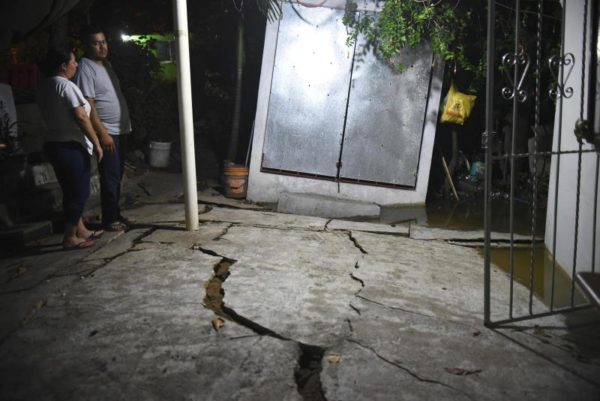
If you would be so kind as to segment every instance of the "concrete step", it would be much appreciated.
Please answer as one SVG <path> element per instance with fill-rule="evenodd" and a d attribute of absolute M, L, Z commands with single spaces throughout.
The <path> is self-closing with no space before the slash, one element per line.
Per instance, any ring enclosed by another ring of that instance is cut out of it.
<path fill-rule="evenodd" d="M 369 217 L 377 217 L 380 213 L 380 207 L 376 204 L 314 194 L 310 194 L 286 192 L 281 192 L 276 210 L 279 212 L 301 215 L 315 216 L 329 218 Z"/>

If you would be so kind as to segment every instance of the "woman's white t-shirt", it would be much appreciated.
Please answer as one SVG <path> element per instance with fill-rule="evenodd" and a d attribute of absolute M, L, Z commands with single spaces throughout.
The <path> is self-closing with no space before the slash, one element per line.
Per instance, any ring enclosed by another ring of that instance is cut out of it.
<path fill-rule="evenodd" d="M 83 95 L 80 89 L 72 81 L 60 76 L 54 76 L 45 80 L 38 91 L 37 98 L 37 102 L 40 107 L 42 115 L 47 125 L 48 130 L 46 137 L 46 142 L 64 142 L 75 141 L 80 143 L 92 155 L 93 146 L 91 142 L 81 130 L 75 119 L 73 109 L 81 106 L 89 117 L 91 109 L 90 105 Z"/>

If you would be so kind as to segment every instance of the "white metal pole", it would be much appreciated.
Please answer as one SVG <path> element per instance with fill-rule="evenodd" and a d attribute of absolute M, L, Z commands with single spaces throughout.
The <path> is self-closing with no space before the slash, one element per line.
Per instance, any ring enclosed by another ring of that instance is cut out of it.
<path fill-rule="evenodd" d="M 189 37 L 187 17 L 187 5 L 186 0 L 173 0 L 176 42 L 177 46 L 176 59 L 179 114 L 182 161 L 184 184 L 184 195 L 186 218 L 186 226 L 189 232 L 199 229 L 196 172 L 194 139 L 191 79 L 189 52 Z"/>

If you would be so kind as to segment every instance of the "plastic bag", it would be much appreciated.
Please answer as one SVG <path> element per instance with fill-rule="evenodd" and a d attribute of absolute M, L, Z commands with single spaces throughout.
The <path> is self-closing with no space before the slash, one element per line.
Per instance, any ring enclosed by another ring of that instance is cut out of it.
<path fill-rule="evenodd" d="M 441 118 L 441 122 L 448 122 L 463 125 L 470 115 L 476 100 L 476 96 L 472 95 L 468 95 L 460 92 L 456 89 L 453 82 L 452 82 L 445 100 L 444 102 L 443 111 Z"/>

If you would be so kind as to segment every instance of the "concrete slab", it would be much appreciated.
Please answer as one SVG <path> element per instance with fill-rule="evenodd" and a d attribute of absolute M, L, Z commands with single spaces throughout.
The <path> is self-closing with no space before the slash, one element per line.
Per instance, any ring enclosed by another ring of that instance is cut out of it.
<path fill-rule="evenodd" d="M 283 191 L 278 195 L 277 212 L 296 214 L 300 215 L 330 218 L 379 216 L 380 210 L 378 204 L 315 194 L 297 193 Z"/>
<path fill-rule="evenodd" d="M 135 227 L 144 226 L 142 225 L 151 226 L 158 225 L 177 226 L 185 224 L 185 205 L 182 203 L 172 203 L 168 204 L 152 204 L 126 210 L 126 216 L 136 219 Z M 204 205 L 199 205 L 199 213 L 203 213 L 206 209 Z"/>
<path fill-rule="evenodd" d="M 128 253 L 115 260 L 62 297 L 53 298 L 20 335 L 11 338 L 0 348 L 0 373 L 3 379 L 0 385 L 0 394 L 6 399 L 171 399 L 175 398 L 261 400 L 270 399 L 299 400 L 294 379 L 294 369 L 299 354 L 297 344 L 268 337 L 257 337 L 247 330 L 228 323 L 216 333 L 211 325 L 212 313 L 202 307 L 203 280 L 210 275 L 216 258 L 197 252 L 161 247 L 156 249 Z"/>
<path fill-rule="evenodd" d="M 476 250 L 435 241 L 418 241 L 407 238 L 359 232 L 353 232 L 353 237 L 357 244 L 366 252 L 358 262 L 359 266 L 353 275 L 365 283 L 365 287 L 360 291 L 359 298 L 377 304 L 381 304 L 416 315 L 429 316 L 442 316 L 446 319 L 461 321 L 481 321 L 483 317 L 483 264 L 481 256 Z M 504 272 L 494 267 L 492 271 L 492 296 L 495 305 L 508 305 L 505 295 L 509 294 L 509 283 Z M 515 313 L 525 313 L 530 293 L 520 286 L 515 286 Z M 506 310 L 493 310 L 495 320 L 506 317 Z M 537 301 L 534 306 L 538 308 L 544 307 Z"/>
<path fill-rule="evenodd" d="M 514 330 L 496 331 L 486 330 L 477 325 L 471 325 L 440 319 L 408 314 L 374 305 L 368 305 L 361 316 L 352 319 L 352 335 L 337 347 L 332 348 L 328 352 L 339 355 L 340 362 L 333 364 L 323 361 L 322 379 L 327 401 L 371 399 L 382 400 L 397 400 L 400 393 L 403 400 L 472 400 L 537 399 L 566 400 L 577 394 L 577 398 L 593 400 L 598 394 L 597 386 L 587 363 L 573 361 L 564 351 L 560 356 L 551 350 L 554 346 L 539 346 L 546 338 L 535 334 L 534 328 L 523 328 L 523 333 Z M 540 356 L 532 358 L 531 349 L 541 350 Z M 397 329 L 393 334 L 388 331 L 390 324 Z"/>
<path fill-rule="evenodd" d="M 202 245 L 217 239 L 226 233 L 233 224 L 227 223 L 209 223 L 201 224 L 198 231 L 188 231 L 184 228 L 174 228 L 170 229 L 162 227 L 154 231 L 149 235 L 143 238 L 143 241 L 136 247 L 139 249 L 152 248 L 157 243 L 192 249 L 192 247 Z"/>
<path fill-rule="evenodd" d="M 39 252 L 0 261 L 0 393 L 3 399 L 105 399 L 312 400 L 322 391 L 325 400 L 447 399 L 451 400 L 560 399 L 599 400 L 600 388 L 600 346 L 596 341 L 600 320 L 595 309 L 532 320 L 493 330 L 483 327 L 483 260 L 477 251 L 442 241 L 422 240 L 358 229 L 326 230 L 326 219 L 236 209 L 214 208 L 200 216 L 202 226 L 198 232 L 183 231 L 176 219 L 183 218 L 183 205 L 162 204 L 135 209 L 144 224 L 89 251 L 46 252 L 61 243 L 57 235 L 40 244 Z M 509 283 L 504 272 L 492 268 L 493 319 L 507 317 Z M 216 331 L 211 323 L 216 316 L 205 296 L 215 282 L 224 292 L 223 303 L 237 314 Z M 514 287 L 514 314 L 528 314 L 529 292 L 517 283 Z M 229 274 L 214 275 L 218 262 L 229 262 Z M 543 305 L 534 298 L 534 312 L 544 311 Z"/>
<path fill-rule="evenodd" d="M 239 314 L 285 337 L 313 345 L 326 346 L 337 341 L 346 327 L 345 319 L 356 313 L 348 306 L 361 284 L 350 276 L 361 253 L 348 236 L 340 233 L 315 232 L 247 227 L 233 227 L 218 241 L 206 245 L 207 249 L 237 261 L 230 269 L 231 275 L 224 284 L 225 294 L 225 303 Z"/>
<path fill-rule="evenodd" d="M 378 233 L 383 233 L 387 234 L 408 236 L 409 232 L 409 223 L 391 224 L 384 224 L 363 222 L 359 222 L 343 220 L 333 220 L 327 224 L 327 230 L 360 231 Z"/>
<path fill-rule="evenodd" d="M 261 227 L 297 228 L 315 230 L 323 230 L 328 220 L 318 217 L 304 216 L 300 216 L 288 214 L 269 212 L 260 212 L 245 210 L 238 210 L 214 207 L 199 216 L 200 221 L 226 222 Z"/>
<path fill-rule="evenodd" d="M 147 228 L 145 229 L 135 229 L 124 232 L 105 232 L 111 242 L 111 246 L 101 247 L 98 248 L 82 260 L 86 261 L 100 260 L 100 261 L 113 259 L 118 256 L 124 254 L 134 246 L 135 241 L 139 240 L 149 232 Z"/>
<path fill-rule="evenodd" d="M 410 238 L 420 240 L 442 240 L 446 241 L 453 240 L 463 240 L 481 241 L 484 237 L 484 230 L 475 230 L 467 231 L 428 227 L 412 224 L 410 230 Z M 498 232 L 491 232 L 491 241 L 510 241 L 510 234 Z M 531 241 L 531 236 L 518 234 L 513 234 L 513 241 Z M 539 241 L 543 241 L 543 236 L 535 236 L 535 239 Z"/>
<path fill-rule="evenodd" d="M 228 198 L 224 196 L 219 192 L 211 188 L 206 189 L 198 191 L 198 202 L 213 205 L 237 208 L 255 210 L 265 210 L 266 208 L 260 205 L 244 200 L 234 199 Z"/>

